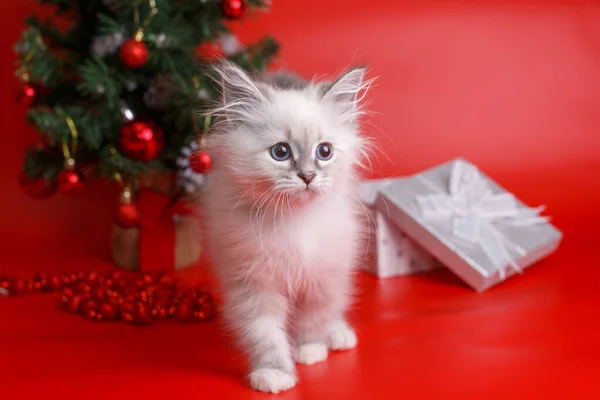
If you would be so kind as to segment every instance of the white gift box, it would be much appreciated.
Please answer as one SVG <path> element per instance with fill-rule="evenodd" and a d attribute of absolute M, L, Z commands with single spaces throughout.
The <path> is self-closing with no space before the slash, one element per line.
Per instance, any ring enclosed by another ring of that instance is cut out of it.
<path fill-rule="evenodd" d="M 531 208 L 522 203 L 512 194 L 484 174 L 474 165 L 462 159 L 456 159 L 406 178 L 397 179 L 379 188 L 373 209 L 386 213 L 392 225 L 400 227 L 419 245 L 474 289 L 480 292 L 523 270 L 556 250 L 562 240 L 562 233 L 549 222 L 549 218 L 540 215 L 543 207 Z"/>
<path fill-rule="evenodd" d="M 362 269 L 380 278 L 386 278 L 428 271 L 441 267 L 437 261 L 409 237 L 385 215 L 385 212 L 374 208 L 379 191 L 393 183 L 397 179 L 380 179 L 363 182 L 359 188 L 359 198 L 365 206 L 368 214 L 368 230 L 369 236 L 367 244 L 367 259 L 362 265 Z"/>

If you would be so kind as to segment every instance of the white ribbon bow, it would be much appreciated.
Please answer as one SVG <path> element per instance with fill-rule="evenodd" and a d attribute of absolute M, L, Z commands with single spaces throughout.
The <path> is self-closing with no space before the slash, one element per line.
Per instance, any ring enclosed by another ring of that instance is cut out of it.
<path fill-rule="evenodd" d="M 465 240 L 471 243 L 478 243 L 499 273 L 502 280 L 506 275 L 505 267 L 511 266 L 519 273 L 523 272 L 507 248 L 508 245 L 521 255 L 525 255 L 525 251 L 519 246 L 511 242 L 498 231 L 494 225 L 500 223 L 509 224 L 517 226 L 529 226 L 548 222 L 550 218 L 538 216 L 546 207 L 528 208 L 518 207 L 515 197 L 509 193 L 494 194 L 488 184 L 487 180 L 481 175 L 476 167 L 461 160 L 456 160 L 453 165 L 450 178 L 448 193 L 424 195 L 417 196 L 416 201 L 425 219 L 451 219 L 453 226 L 452 232 L 454 236 Z M 424 178 L 425 183 L 431 187 L 436 185 Z"/>

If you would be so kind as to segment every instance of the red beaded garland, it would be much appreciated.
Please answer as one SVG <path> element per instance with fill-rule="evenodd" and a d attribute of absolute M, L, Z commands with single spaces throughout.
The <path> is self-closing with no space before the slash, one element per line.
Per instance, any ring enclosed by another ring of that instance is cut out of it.
<path fill-rule="evenodd" d="M 11 295 L 23 293 L 43 292 L 59 292 L 57 304 L 64 311 L 74 314 L 79 314 L 92 321 L 110 321 L 119 320 L 138 325 L 147 325 L 155 321 L 174 319 L 182 324 L 208 320 L 216 314 L 216 307 L 212 297 L 205 286 L 191 287 L 163 273 L 141 274 L 119 271 L 103 274 L 92 271 L 87 273 L 54 274 L 38 273 L 31 280 L 17 279 L 4 275 L 0 276 L 0 294 Z"/>

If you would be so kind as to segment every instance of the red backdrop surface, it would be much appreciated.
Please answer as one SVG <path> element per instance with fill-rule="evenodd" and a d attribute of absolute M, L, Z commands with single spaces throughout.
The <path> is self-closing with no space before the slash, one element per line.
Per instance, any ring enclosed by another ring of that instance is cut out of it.
<path fill-rule="evenodd" d="M 475 294 L 444 271 L 381 282 L 363 275 L 360 280 L 361 294 L 353 315 L 360 342 L 358 350 L 333 356 L 325 363 L 300 370 L 301 386 L 283 398 L 365 398 L 376 394 L 383 398 L 504 398 L 508 396 L 592 398 L 600 394 L 596 381 L 600 370 L 600 278 L 598 252 L 600 213 L 600 6 L 591 1 L 410 1 L 274 0 L 271 14 L 253 16 L 235 28 L 244 42 L 269 31 L 284 45 L 279 64 L 304 75 L 333 74 L 354 63 L 369 63 L 371 74 L 380 76 L 368 97 L 373 113 L 365 133 L 376 138 L 381 151 L 374 165 L 373 176 L 405 175 L 461 155 L 473 161 L 530 205 L 546 204 L 555 224 L 566 234 L 557 254 L 482 295 Z M 48 296 L 0 300 L 0 393 L 6 398 L 31 398 L 62 393 L 61 398 L 198 397 L 261 397 L 242 386 L 244 364 L 216 323 L 194 326 L 165 326 L 142 329 L 119 324 L 97 325 L 57 312 Z M 16 179 L 22 160 L 22 151 L 36 135 L 24 122 L 24 110 L 13 102 L 13 56 L 10 49 L 22 29 L 22 18 L 35 7 L 28 1 L 4 0 L 0 30 L 0 79 L 4 88 L 0 102 L 4 125 L 0 139 L 0 270 L 27 276 L 35 271 L 109 269 L 109 232 L 118 190 L 101 182 L 89 183 L 77 197 L 56 196 L 46 201 L 29 200 L 20 190 Z"/>

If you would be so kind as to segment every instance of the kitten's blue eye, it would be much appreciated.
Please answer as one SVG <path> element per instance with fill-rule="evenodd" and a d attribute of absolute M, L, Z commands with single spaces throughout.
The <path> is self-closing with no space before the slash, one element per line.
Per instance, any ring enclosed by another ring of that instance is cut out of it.
<path fill-rule="evenodd" d="M 291 150 L 288 144 L 283 142 L 281 142 L 276 144 L 270 148 L 270 153 L 273 159 L 277 161 L 284 161 L 288 160 L 291 156 Z"/>
<path fill-rule="evenodd" d="M 321 160 L 326 161 L 332 158 L 333 154 L 333 149 L 331 144 L 329 143 L 322 143 L 317 146 L 316 153 L 317 158 Z"/>

